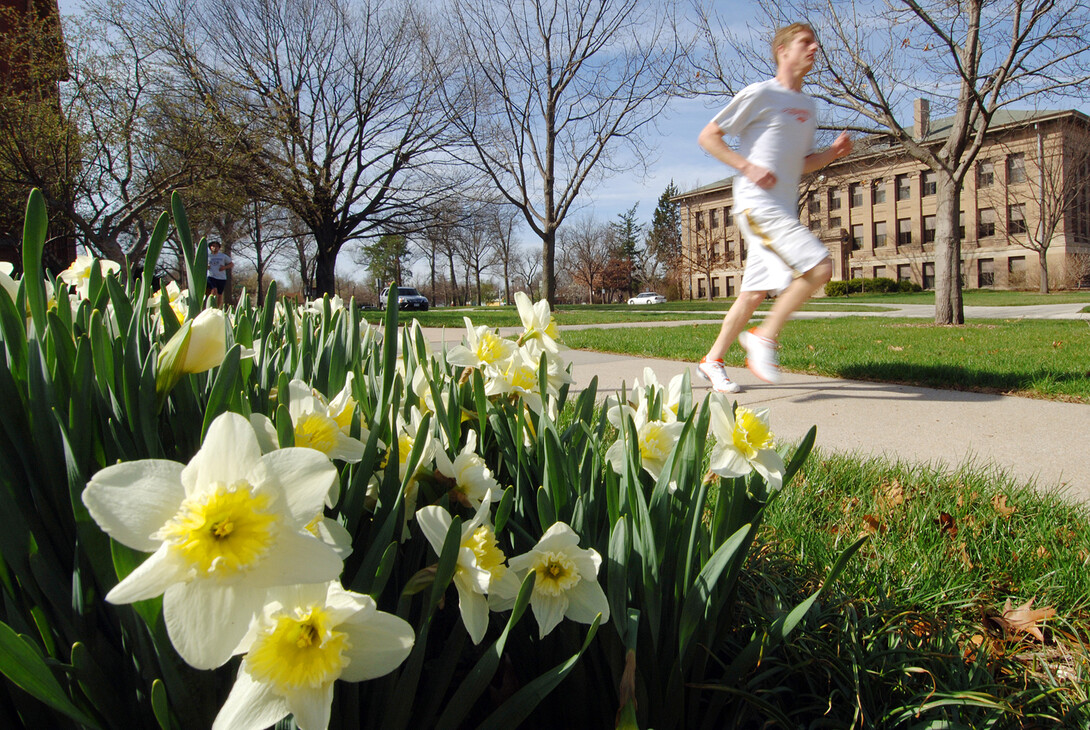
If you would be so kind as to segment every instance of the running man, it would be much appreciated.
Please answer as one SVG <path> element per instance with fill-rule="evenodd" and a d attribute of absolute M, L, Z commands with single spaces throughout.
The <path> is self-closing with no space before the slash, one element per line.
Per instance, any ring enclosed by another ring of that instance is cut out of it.
<path fill-rule="evenodd" d="M 823 152 L 810 153 L 816 126 L 815 102 L 802 92 L 803 77 L 811 70 L 819 46 L 811 26 L 797 22 L 776 32 L 771 47 L 778 68 L 774 78 L 745 87 L 701 132 L 697 142 L 712 156 L 738 171 L 733 182 L 733 213 L 746 244 L 748 254 L 740 294 L 725 317 L 719 335 L 697 367 L 699 373 L 717 392 L 736 393 L 742 389 L 728 377 L 722 358 L 736 338 L 746 352 L 746 365 L 759 379 L 771 383 L 779 382 L 778 336 L 789 317 L 831 278 L 832 268 L 827 248 L 799 221 L 797 200 L 801 176 L 822 168 L 852 151 L 852 141 L 845 131 Z M 754 329 L 744 331 L 756 309 L 769 293 L 779 295 L 769 315 Z M 734 149 L 724 141 L 726 134 L 739 140 Z"/>
<path fill-rule="evenodd" d="M 233 268 L 233 263 L 230 257 L 225 253 L 221 253 L 221 244 L 217 241 L 209 242 L 207 287 L 208 291 L 215 293 L 217 307 L 223 307 L 225 289 L 226 289 L 228 271 Z"/>

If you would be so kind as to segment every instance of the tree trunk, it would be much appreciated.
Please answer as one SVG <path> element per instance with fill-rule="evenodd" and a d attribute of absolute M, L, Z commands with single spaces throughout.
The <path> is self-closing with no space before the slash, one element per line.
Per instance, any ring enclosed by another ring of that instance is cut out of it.
<path fill-rule="evenodd" d="M 555 230 L 546 229 L 542 237 L 542 249 L 543 297 L 549 304 L 550 308 L 555 308 L 556 302 L 556 286 L 554 266 L 555 250 Z"/>
<path fill-rule="evenodd" d="M 938 170 L 936 176 L 937 180 L 936 201 L 936 224 L 934 254 L 935 258 L 935 325 L 964 324 L 964 315 L 961 296 L 960 267 L 960 241 L 958 237 L 959 193 L 957 182 L 946 171 Z"/>
<path fill-rule="evenodd" d="M 1039 257 L 1040 280 L 1039 291 L 1042 294 L 1049 294 L 1049 277 L 1047 257 L 1047 248 L 1042 248 L 1038 251 Z"/>
<path fill-rule="evenodd" d="M 335 295 L 335 269 L 338 246 L 319 240 L 315 257 L 315 273 L 313 285 L 314 291 L 309 295 L 315 298 L 319 298 L 326 294 Z"/>

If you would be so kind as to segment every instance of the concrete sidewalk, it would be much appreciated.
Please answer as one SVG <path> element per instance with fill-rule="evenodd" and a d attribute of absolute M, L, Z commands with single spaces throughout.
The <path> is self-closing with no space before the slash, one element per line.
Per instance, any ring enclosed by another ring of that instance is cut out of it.
<path fill-rule="evenodd" d="M 781 384 L 766 385 L 743 368 L 728 368 L 731 377 L 745 389 L 735 397 L 741 405 L 769 408 L 771 426 L 778 439 L 797 440 L 816 424 L 818 448 L 866 456 L 881 456 L 913 463 L 930 463 L 952 468 L 968 463 L 983 467 L 999 467 L 1021 481 L 1034 481 L 1040 489 L 1059 492 L 1075 500 L 1090 501 L 1090 406 L 1025 398 L 867 382 L 785 373 Z M 619 392 L 623 383 L 644 382 L 643 368 L 650 367 L 663 384 L 688 369 L 696 400 L 703 400 L 710 386 L 698 376 L 694 363 L 632 357 L 573 349 L 564 354 L 573 364 L 574 390 L 585 388 L 596 375 L 599 395 Z M 464 329 L 424 329 L 437 351 L 460 343 Z M 678 326 L 678 322 L 664 322 L 659 326 Z"/>

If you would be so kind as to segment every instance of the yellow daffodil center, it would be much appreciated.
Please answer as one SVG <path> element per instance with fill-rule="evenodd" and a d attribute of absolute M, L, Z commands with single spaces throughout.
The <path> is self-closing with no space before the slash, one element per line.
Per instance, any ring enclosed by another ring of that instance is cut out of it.
<path fill-rule="evenodd" d="M 343 653 L 350 648 L 347 633 L 336 631 L 328 612 L 316 606 L 296 610 L 293 615 L 280 615 L 260 633 L 244 660 L 256 681 L 269 684 L 280 694 L 304 688 L 319 688 L 337 679 L 350 661 Z"/>
<path fill-rule="evenodd" d="M 339 432 L 339 427 L 335 421 L 324 414 L 313 412 L 303 414 L 295 424 L 295 445 L 299 447 L 306 447 L 318 450 L 328 455 L 333 449 L 336 443 Z"/>
<path fill-rule="evenodd" d="M 227 576 L 246 571 L 261 561 L 275 541 L 281 517 L 270 508 L 272 500 L 267 493 L 253 493 L 245 481 L 230 486 L 219 484 L 211 491 L 197 498 L 185 500 L 176 514 L 158 533 L 158 537 L 178 551 L 186 562 L 199 573 Z"/>
<path fill-rule="evenodd" d="M 574 562 L 566 554 L 547 551 L 539 555 L 537 560 L 534 564 L 533 569 L 536 573 L 535 591 L 539 591 L 553 597 L 559 596 L 573 587 L 582 579 Z"/>
<path fill-rule="evenodd" d="M 753 459 L 761 449 L 771 448 L 773 441 L 773 436 L 766 423 L 756 416 L 755 412 L 743 407 L 738 407 L 735 412 L 735 427 L 733 433 L 733 444 L 742 454 L 746 459 Z"/>
<path fill-rule="evenodd" d="M 673 440 L 668 436 L 668 432 L 663 428 L 663 424 L 659 422 L 649 422 L 641 429 L 639 435 L 639 448 L 642 461 L 662 462 L 668 456 L 673 446 Z"/>
<path fill-rule="evenodd" d="M 407 433 L 403 433 L 399 435 L 398 442 L 398 451 L 399 463 L 403 466 L 406 464 L 411 454 L 415 439 Z"/>
<path fill-rule="evenodd" d="M 469 548 L 474 554 L 479 567 L 489 572 L 493 581 L 499 580 L 504 574 L 506 570 L 504 553 L 498 547 L 493 530 L 488 525 L 481 525 L 464 540 L 461 546 Z"/>
<path fill-rule="evenodd" d="M 353 413 L 356 405 L 356 400 L 349 398 L 345 404 L 344 408 L 332 417 L 334 421 L 340 429 L 344 430 L 348 429 L 351 425 Z"/>
<path fill-rule="evenodd" d="M 493 364 L 501 360 L 505 356 L 504 349 L 504 340 L 492 332 L 486 332 L 477 340 L 476 356 L 482 363 L 489 364 Z"/>
<path fill-rule="evenodd" d="M 532 393 L 535 389 L 537 381 L 537 375 L 536 371 L 517 362 L 513 362 L 505 373 L 506 378 L 513 388 L 519 389 Z"/>

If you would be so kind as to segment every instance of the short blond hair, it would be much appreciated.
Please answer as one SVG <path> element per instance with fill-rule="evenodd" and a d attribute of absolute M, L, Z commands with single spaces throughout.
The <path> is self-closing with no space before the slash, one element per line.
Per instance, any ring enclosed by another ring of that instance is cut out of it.
<path fill-rule="evenodd" d="M 808 23 L 796 22 L 776 30 L 772 42 L 772 55 L 774 62 L 778 63 L 777 48 L 788 45 L 797 34 L 804 32 L 808 32 L 816 38 L 816 35 L 812 27 Z"/>

